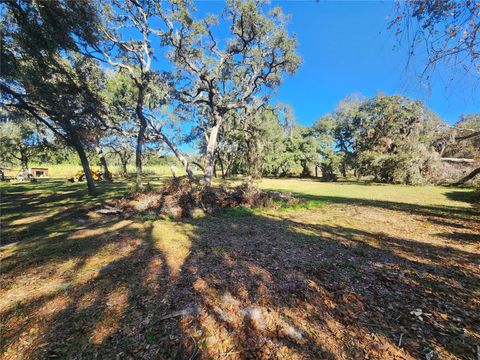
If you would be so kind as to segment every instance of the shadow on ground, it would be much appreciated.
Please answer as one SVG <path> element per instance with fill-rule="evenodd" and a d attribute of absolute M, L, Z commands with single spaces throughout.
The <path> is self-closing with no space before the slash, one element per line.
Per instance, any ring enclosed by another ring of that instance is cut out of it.
<path fill-rule="evenodd" d="M 35 216 L 48 203 L 56 204 L 55 213 L 30 224 L 5 229 L 22 241 L 2 247 L 2 287 L 6 294 L 1 305 L 1 351 L 7 359 L 20 354 L 25 358 L 156 358 L 165 359 L 224 358 L 350 358 L 419 358 L 433 350 L 439 355 L 474 359 L 479 331 L 480 260 L 477 252 L 458 249 L 441 243 L 430 244 L 401 236 L 390 236 L 383 231 L 365 231 L 354 227 L 299 221 L 284 214 L 237 217 L 212 217 L 178 222 L 158 221 L 153 222 L 116 218 L 87 218 L 81 207 L 81 197 L 73 198 L 70 187 L 44 198 L 20 194 L 18 199 L 28 202 L 27 210 L 7 195 L 2 200 L 8 212 Z M 472 209 L 432 207 L 398 203 L 316 196 L 309 199 L 332 204 L 385 209 L 422 217 L 430 223 L 433 218 L 457 231 L 463 226 L 470 232 L 478 228 L 479 213 Z M 72 227 L 59 231 L 47 227 L 68 220 Z M 471 242 L 472 238 L 460 236 L 448 240 Z M 25 215 L 14 215 L 7 220 L 14 223 Z M 45 228 L 45 237 L 35 234 Z M 330 211 L 325 207 L 314 211 Z"/>

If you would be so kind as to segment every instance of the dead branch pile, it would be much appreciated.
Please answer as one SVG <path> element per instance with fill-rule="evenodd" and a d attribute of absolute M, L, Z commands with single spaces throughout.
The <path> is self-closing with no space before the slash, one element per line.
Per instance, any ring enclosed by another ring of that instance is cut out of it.
<path fill-rule="evenodd" d="M 243 184 L 234 188 L 218 187 L 204 187 L 194 184 L 185 178 L 176 178 L 166 182 L 160 190 L 134 193 L 127 197 L 116 201 L 113 205 L 124 212 L 131 214 L 147 214 L 158 218 L 167 217 L 172 218 L 199 217 L 206 214 L 215 213 L 227 209 L 231 209 L 241 206 L 249 208 L 256 208 L 273 207 L 278 202 L 289 204 L 295 204 L 301 202 L 290 194 L 260 190 L 248 184 Z"/>

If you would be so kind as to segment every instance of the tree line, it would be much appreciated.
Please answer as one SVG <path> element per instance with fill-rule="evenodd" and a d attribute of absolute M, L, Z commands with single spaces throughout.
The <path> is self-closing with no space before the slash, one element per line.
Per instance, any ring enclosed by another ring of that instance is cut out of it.
<path fill-rule="evenodd" d="M 211 185 L 213 175 L 286 176 L 296 174 L 308 176 L 315 172 L 327 180 L 335 180 L 338 175 L 372 176 L 377 181 L 401 183 L 418 183 L 432 180 L 442 155 L 470 146 L 474 149 L 466 156 L 478 156 L 476 137 L 464 132 L 478 133 L 478 115 L 468 115 L 468 126 L 449 127 L 421 103 L 404 97 L 379 95 L 373 98 L 347 98 L 334 111 L 318 120 L 310 127 L 296 125 L 292 109 L 287 105 L 273 105 L 269 100 L 286 75 L 295 73 L 301 64 L 295 37 L 287 32 L 287 18 L 279 7 L 273 7 L 261 1 L 227 0 L 221 16 L 200 16 L 192 1 L 134 0 L 71 1 L 65 0 L 32 1 L 26 0 L 6 0 L 1 5 L 5 18 L 2 24 L 1 79 L 2 127 L 2 151 L 13 156 L 6 161 L 18 161 L 25 167 L 31 154 L 42 148 L 66 146 L 75 151 L 81 162 L 90 193 L 96 190 L 89 165 L 93 156 L 99 159 L 105 179 L 109 179 L 108 158 L 117 157 L 125 173 L 128 162 L 135 162 L 137 188 L 141 189 L 145 154 L 171 154 L 184 169 L 188 177 L 194 181 L 194 170 L 201 171 L 204 184 Z M 184 150 L 184 144 L 197 148 L 200 157 Z"/>

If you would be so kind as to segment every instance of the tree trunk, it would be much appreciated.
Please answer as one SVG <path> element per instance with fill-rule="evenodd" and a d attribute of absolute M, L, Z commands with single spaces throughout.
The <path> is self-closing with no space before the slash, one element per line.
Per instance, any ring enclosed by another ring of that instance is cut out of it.
<path fill-rule="evenodd" d="M 176 174 L 174 166 L 171 164 L 169 164 L 169 167 L 171 172 L 174 179 L 176 179 Z"/>
<path fill-rule="evenodd" d="M 95 193 L 95 184 L 92 175 L 88 159 L 82 144 L 78 136 L 76 131 L 67 119 L 64 123 L 68 136 L 69 145 L 73 146 L 77 152 L 79 156 L 87 183 L 88 191 L 91 196 Z"/>
<path fill-rule="evenodd" d="M 301 160 L 302 172 L 301 176 L 304 177 L 309 177 L 311 176 L 310 171 L 309 167 L 308 169 L 308 164 L 307 160 Z"/>
<path fill-rule="evenodd" d="M 480 167 L 475 169 L 467 175 L 454 184 L 455 185 L 461 185 L 472 179 L 476 176 L 480 174 Z"/>
<path fill-rule="evenodd" d="M 111 174 L 108 169 L 107 163 L 105 158 L 105 154 L 104 154 L 102 149 L 100 146 L 96 146 L 96 151 L 100 161 L 102 172 L 102 179 L 105 181 L 111 182 L 112 180 Z"/>
<path fill-rule="evenodd" d="M 221 173 L 221 177 L 224 178 L 225 178 L 225 174 L 224 169 L 223 162 L 220 155 L 219 157 L 218 155 L 218 160 L 220 167 Z"/>
<path fill-rule="evenodd" d="M 162 132 L 158 131 L 157 133 L 160 137 L 167 145 L 173 152 L 177 159 L 182 163 L 184 167 L 188 177 L 191 181 L 195 181 L 193 174 L 193 173 L 190 168 L 190 163 L 187 157 L 181 152 L 179 150 L 172 141 L 165 136 Z"/>
<path fill-rule="evenodd" d="M 28 159 L 27 152 L 28 150 L 22 146 L 19 149 L 20 156 L 18 157 L 14 155 L 16 159 L 20 160 L 21 168 L 20 172 L 19 172 L 18 176 L 23 178 L 23 180 L 28 180 L 31 176 L 31 175 L 28 170 Z"/>
<path fill-rule="evenodd" d="M 87 180 L 88 191 L 90 195 L 94 194 L 95 192 L 95 186 L 93 178 L 91 172 L 88 159 L 84 150 L 82 146 L 76 141 L 75 142 L 74 146 L 79 156 L 85 176 L 86 182 Z"/>
<path fill-rule="evenodd" d="M 123 159 L 121 159 L 122 173 L 122 174 L 124 177 L 128 177 L 128 172 L 127 165 L 128 161 Z"/>
<path fill-rule="evenodd" d="M 21 153 L 21 163 L 22 171 L 26 174 L 28 174 L 28 159 L 26 155 L 22 152 Z"/>
<path fill-rule="evenodd" d="M 212 127 L 208 140 L 205 159 L 204 177 L 205 183 L 209 186 L 211 185 L 214 168 L 215 154 L 216 147 L 217 143 L 218 132 L 220 128 L 221 124 L 221 119 L 218 119 L 215 126 Z"/>
<path fill-rule="evenodd" d="M 224 172 L 224 176 L 223 176 L 224 178 L 231 177 L 233 169 L 232 162 L 229 162 L 227 165 L 227 166 Z"/>
<path fill-rule="evenodd" d="M 139 87 L 139 91 L 137 100 L 136 113 L 139 123 L 139 130 L 137 136 L 136 150 L 135 154 L 136 174 L 136 189 L 140 190 L 142 186 L 142 156 L 143 146 L 145 138 L 145 133 L 147 125 L 147 122 L 143 113 L 144 93 L 144 89 Z"/>

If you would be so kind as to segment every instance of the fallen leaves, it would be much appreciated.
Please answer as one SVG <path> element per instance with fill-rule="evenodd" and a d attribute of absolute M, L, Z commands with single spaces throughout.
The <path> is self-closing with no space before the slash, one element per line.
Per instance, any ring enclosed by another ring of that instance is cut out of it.
<path fill-rule="evenodd" d="M 326 206 L 317 210 L 271 213 L 251 217 L 190 219 L 176 222 L 143 222 L 139 219 L 112 223 L 111 227 L 81 222 L 83 229 L 67 232 L 64 238 L 47 238 L 6 248 L 4 255 L 9 266 L 2 279 L 7 294 L 19 302 L 3 300 L 1 334 L 6 345 L 2 350 L 4 358 L 66 357 L 103 358 L 118 354 L 119 358 L 200 358 L 239 359 L 247 358 L 270 359 L 342 358 L 349 359 L 473 358 L 480 335 L 476 281 L 480 276 L 478 250 L 474 245 L 436 235 L 447 233 L 446 229 L 460 223 L 473 233 L 477 224 L 454 214 L 447 224 L 438 224 L 440 218 L 372 206 L 344 204 Z"/>

